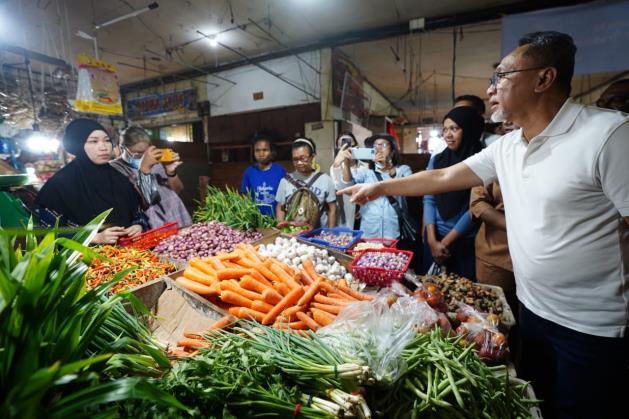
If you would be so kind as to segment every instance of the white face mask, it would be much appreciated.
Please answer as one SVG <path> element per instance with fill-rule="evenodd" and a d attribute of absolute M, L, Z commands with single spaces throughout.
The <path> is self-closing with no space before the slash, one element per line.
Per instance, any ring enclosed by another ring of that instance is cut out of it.
<path fill-rule="evenodd" d="M 385 167 L 385 165 L 381 163 L 375 163 L 375 167 L 378 172 L 382 172 L 382 171 Z"/>

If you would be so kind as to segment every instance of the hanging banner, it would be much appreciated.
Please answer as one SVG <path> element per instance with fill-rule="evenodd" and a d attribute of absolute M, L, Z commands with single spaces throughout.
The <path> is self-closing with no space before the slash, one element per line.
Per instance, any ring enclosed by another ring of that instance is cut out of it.
<path fill-rule="evenodd" d="M 179 113 L 192 112 L 196 111 L 197 101 L 197 93 L 196 88 L 191 88 L 185 90 L 139 97 L 126 100 L 125 109 L 126 116 L 131 119 L 138 118 L 159 116 L 168 114 Z"/>
<path fill-rule="evenodd" d="M 588 4 L 540 11 L 509 16 L 504 17 L 502 21 L 502 46 L 501 51 L 503 57 L 516 47 L 521 36 L 531 32 L 552 30 L 566 33 L 572 36 L 577 47 L 577 52 L 575 62 L 575 74 L 589 74 L 627 70 L 629 66 L 629 55 L 628 51 L 629 39 L 629 1 Z"/>
<path fill-rule="evenodd" d="M 120 98 L 120 89 L 119 82 L 115 67 L 106 61 L 97 59 L 83 54 L 79 54 L 78 61 L 78 73 L 77 92 L 76 99 L 74 103 L 76 110 L 83 112 L 110 115 L 115 115 L 122 114 L 122 106 Z"/>

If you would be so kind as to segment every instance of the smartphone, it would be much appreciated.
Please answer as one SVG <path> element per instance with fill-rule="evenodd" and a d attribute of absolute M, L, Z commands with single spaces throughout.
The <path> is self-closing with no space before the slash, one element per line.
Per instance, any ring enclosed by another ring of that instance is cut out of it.
<path fill-rule="evenodd" d="M 375 153 L 375 149 L 371 148 L 353 148 L 352 151 L 352 158 L 355 160 L 374 160 Z"/>
<path fill-rule="evenodd" d="M 349 149 L 351 146 L 352 148 L 352 138 L 348 137 L 344 138 L 343 138 L 341 142 L 341 148 L 343 145 L 347 145 Z"/>

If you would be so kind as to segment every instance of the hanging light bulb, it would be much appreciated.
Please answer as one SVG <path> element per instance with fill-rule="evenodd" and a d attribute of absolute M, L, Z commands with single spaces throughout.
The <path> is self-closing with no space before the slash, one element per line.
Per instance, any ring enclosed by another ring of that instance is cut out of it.
<path fill-rule="evenodd" d="M 218 46 L 219 43 L 218 38 L 218 34 L 216 34 L 208 37 L 209 43 L 210 46 L 214 48 Z"/>

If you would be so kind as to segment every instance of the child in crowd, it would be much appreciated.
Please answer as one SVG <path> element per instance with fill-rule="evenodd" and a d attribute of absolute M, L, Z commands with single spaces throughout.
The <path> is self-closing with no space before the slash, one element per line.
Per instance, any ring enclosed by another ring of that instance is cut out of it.
<path fill-rule="evenodd" d="M 268 137 L 264 136 L 259 136 L 254 139 L 253 143 L 255 163 L 246 169 L 244 173 L 240 189 L 242 193 L 247 193 L 252 194 L 260 212 L 265 215 L 275 216 L 275 198 L 280 181 L 286 174 L 285 169 L 280 165 L 273 162 L 275 155 L 274 145 Z"/>

